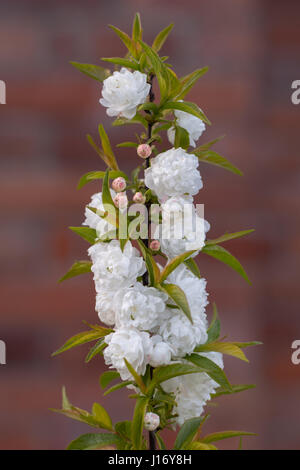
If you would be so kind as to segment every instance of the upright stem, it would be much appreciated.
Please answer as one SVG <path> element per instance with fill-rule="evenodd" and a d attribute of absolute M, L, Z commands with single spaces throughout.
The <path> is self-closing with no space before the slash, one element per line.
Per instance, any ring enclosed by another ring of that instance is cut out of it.
<path fill-rule="evenodd" d="M 153 431 L 149 431 L 149 450 L 156 450 L 156 445 L 155 432 Z M 149 213 L 150 205 L 149 201 L 146 205 L 148 217 L 148 235 L 147 239 L 143 240 L 144 243 L 147 248 L 149 245 L 150 226 Z M 152 88 L 152 83 L 154 76 L 155 75 L 151 74 L 150 79 L 150 84 L 151 86 L 149 94 L 149 102 L 153 102 L 155 98 Z M 149 284 L 149 280 L 148 271 L 146 271 L 143 276 L 143 285 L 147 285 Z M 149 122 L 148 125 L 148 141 L 152 136 L 152 132 L 153 122 Z M 148 168 L 150 167 L 150 157 L 148 157 L 145 163 L 146 163 L 145 167 Z M 152 378 L 152 373 L 153 369 L 154 368 L 150 367 L 150 374 Z"/>

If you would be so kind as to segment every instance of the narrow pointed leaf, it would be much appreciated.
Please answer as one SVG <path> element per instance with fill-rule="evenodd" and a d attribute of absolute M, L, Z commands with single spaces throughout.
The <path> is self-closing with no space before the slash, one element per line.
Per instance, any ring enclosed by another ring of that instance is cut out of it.
<path fill-rule="evenodd" d="M 107 158 L 110 166 L 112 170 L 114 170 L 118 171 L 119 169 L 113 152 L 111 146 L 109 139 L 106 133 L 102 124 L 101 123 L 98 127 L 100 137 L 103 149 L 103 151 Z"/>
<path fill-rule="evenodd" d="M 190 321 L 192 324 L 193 322 L 192 317 L 187 299 L 185 294 L 183 290 L 178 286 L 174 284 L 169 284 L 165 283 L 160 285 L 160 287 L 164 292 L 168 294 L 170 298 L 174 301 L 176 305 L 180 308 Z"/>
<path fill-rule="evenodd" d="M 171 24 L 162 30 L 156 37 L 153 42 L 152 47 L 155 50 L 153 51 L 159 52 L 159 51 L 162 47 L 171 31 L 173 29 L 174 25 L 172 22 Z"/>
<path fill-rule="evenodd" d="M 143 397 L 138 397 L 136 403 L 132 424 L 132 432 L 131 436 L 134 450 L 142 450 L 142 437 L 144 421 L 144 417 L 148 404 L 149 398 Z"/>
<path fill-rule="evenodd" d="M 222 432 L 218 432 L 210 434 L 206 436 L 202 439 L 202 442 L 207 443 L 209 443 L 226 439 L 234 437 L 243 436 L 256 436 L 256 434 L 255 433 L 240 431 L 224 431 Z"/>
<path fill-rule="evenodd" d="M 213 317 L 210 325 L 207 331 L 208 339 L 207 338 L 207 343 L 209 343 L 218 339 L 220 335 L 220 330 L 221 328 L 220 321 L 216 305 L 214 302 L 213 307 Z"/>
<path fill-rule="evenodd" d="M 216 389 L 215 393 L 211 395 L 212 398 L 216 398 L 223 395 L 233 394 L 238 393 L 251 389 L 255 388 L 255 385 L 253 384 L 246 384 L 242 385 L 232 385 L 231 388 L 232 386 L 231 390 L 225 389 L 224 387 L 220 387 Z"/>
<path fill-rule="evenodd" d="M 185 264 L 188 268 L 196 277 L 201 278 L 201 275 L 197 264 L 193 258 L 190 258 L 184 261 Z"/>
<path fill-rule="evenodd" d="M 100 449 L 107 446 L 113 445 L 117 445 L 119 441 L 119 437 L 115 434 L 107 433 L 87 433 L 89 434 L 84 434 L 72 441 L 67 448 L 67 450 L 93 450 Z"/>
<path fill-rule="evenodd" d="M 195 373 L 201 373 L 206 371 L 203 368 L 188 364 L 178 363 L 159 367 L 154 369 L 152 387 L 174 377 Z"/>
<path fill-rule="evenodd" d="M 161 282 L 165 281 L 170 274 L 181 264 L 194 253 L 198 250 L 191 250 L 175 257 L 166 265 L 161 273 L 160 279 L 160 283 Z"/>
<path fill-rule="evenodd" d="M 234 239 L 242 237 L 251 233 L 254 232 L 254 229 L 248 229 L 250 230 L 245 230 L 237 232 L 231 233 L 227 233 L 215 239 L 211 240 L 206 240 L 205 246 L 206 245 L 214 245 L 228 241 Z"/>
<path fill-rule="evenodd" d="M 132 55 L 135 57 L 136 53 L 136 52 L 133 41 L 132 40 L 126 33 L 122 31 L 118 28 L 112 25 L 109 25 L 109 26 L 119 37 Z"/>
<path fill-rule="evenodd" d="M 123 381 L 113 386 L 104 392 L 103 396 L 105 396 L 113 392 L 126 387 L 133 384 L 133 381 Z"/>
<path fill-rule="evenodd" d="M 199 151 L 195 150 L 193 153 L 198 157 L 199 161 L 217 166 L 229 171 L 235 174 L 240 175 L 242 176 L 243 174 L 240 170 L 231 163 L 224 157 L 219 154 L 218 153 L 211 150 L 204 151 Z"/>
<path fill-rule="evenodd" d="M 102 427 L 108 430 L 113 430 L 113 427 L 111 419 L 109 415 L 103 406 L 97 403 L 93 403 L 92 413 L 96 420 L 100 423 Z"/>
<path fill-rule="evenodd" d="M 208 245 L 204 247 L 203 247 L 201 252 L 206 254 L 226 264 L 238 273 L 250 284 L 252 284 L 251 283 L 244 269 L 238 260 L 226 250 L 222 247 L 218 245 Z"/>
<path fill-rule="evenodd" d="M 111 329 L 99 327 L 97 330 L 91 330 L 82 332 L 72 337 L 60 348 L 51 355 L 55 356 L 72 348 L 101 338 L 112 332 L 112 330 Z"/>
<path fill-rule="evenodd" d="M 82 238 L 87 241 L 91 244 L 94 244 L 97 238 L 97 235 L 96 230 L 89 227 L 87 227 L 81 226 L 83 227 L 69 227 L 69 229 L 73 232 L 77 234 Z"/>
<path fill-rule="evenodd" d="M 180 88 L 178 92 L 178 94 L 176 94 L 176 89 L 175 91 L 175 95 L 171 96 L 176 96 L 176 100 L 180 100 L 184 98 L 186 95 L 188 93 L 198 80 L 201 77 L 208 71 L 208 67 L 204 67 L 200 69 L 199 69 L 184 77 L 180 80 Z"/>
<path fill-rule="evenodd" d="M 99 179 L 103 179 L 105 175 L 105 171 L 92 171 L 83 175 L 80 179 L 77 186 L 77 189 L 81 189 L 84 186 L 91 181 L 97 180 Z M 113 171 L 113 170 L 109 172 L 109 178 L 114 179 L 121 176 L 122 177 L 126 180 L 128 180 L 128 177 L 124 172 L 120 171 Z"/>
<path fill-rule="evenodd" d="M 132 30 L 132 37 L 133 41 L 137 41 L 141 39 L 142 39 L 142 28 L 140 14 L 138 13 L 136 13 L 134 18 Z"/>
<path fill-rule="evenodd" d="M 128 59 L 116 57 L 112 57 L 110 58 L 101 58 L 101 60 L 107 62 L 122 66 L 123 67 L 130 68 L 134 70 L 139 70 L 140 68 L 139 64 Z"/>
<path fill-rule="evenodd" d="M 124 361 L 129 372 L 130 372 L 134 379 L 136 383 L 140 389 L 143 393 L 146 391 L 146 387 L 141 376 L 138 374 L 137 373 L 130 363 L 124 357 Z"/>
<path fill-rule="evenodd" d="M 205 115 L 195 103 L 193 103 L 185 101 L 181 102 L 177 101 L 167 101 L 161 108 L 161 110 L 179 110 L 193 115 L 197 117 L 206 123 L 210 125 L 211 124 L 207 117 Z"/>
<path fill-rule="evenodd" d="M 91 361 L 96 355 L 101 353 L 102 351 L 106 346 L 106 345 L 102 338 L 90 349 L 90 350 L 85 359 L 86 364 L 87 363 Z"/>
<path fill-rule="evenodd" d="M 206 357 L 194 353 L 185 357 L 185 358 L 197 366 L 202 368 L 210 377 L 220 385 L 225 388 L 231 390 L 231 386 L 223 370 L 216 364 L 212 361 Z"/>
<path fill-rule="evenodd" d="M 111 73 L 109 69 L 105 68 L 95 65 L 82 63 L 71 61 L 70 64 L 85 74 L 100 82 L 103 82 Z"/>
<path fill-rule="evenodd" d="M 249 362 L 242 350 L 237 346 L 233 343 L 227 342 L 219 342 L 215 341 L 217 342 L 211 342 L 204 345 L 198 346 L 194 351 L 201 352 L 214 351 L 229 355 L 244 361 Z"/>
<path fill-rule="evenodd" d="M 195 418 L 187 419 L 179 431 L 176 438 L 174 445 L 174 449 L 177 450 L 183 449 L 190 443 L 197 432 L 202 421 L 202 417 L 197 417 Z"/>
<path fill-rule="evenodd" d="M 105 371 L 105 372 L 101 374 L 99 382 L 101 387 L 104 388 L 105 388 L 114 380 L 120 377 L 120 374 L 116 371 L 111 370 L 109 371 Z"/>
<path fill-rule="evenodd" d="M 90 261 L 76 261 L 69 270 L 63 277 L 59 279 L 59 282 L 69 279 L 82 274 L 85 273 L 91 272 L 91 268 L 92 264 Z"/>

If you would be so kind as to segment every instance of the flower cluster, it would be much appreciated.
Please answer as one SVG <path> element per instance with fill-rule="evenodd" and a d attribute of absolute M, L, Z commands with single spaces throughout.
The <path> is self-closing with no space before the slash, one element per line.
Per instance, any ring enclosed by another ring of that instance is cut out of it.
<path fill-rule="evenodd" d="M 129 240 L 121 250 L 120 240 L 112 240 L 104 243 L 100 241 L 90 247 L 88 252 L 91 259 L 96 291 L 96 310 L 103 324 L 113 327 L 113 332 L 104 338 L 107 346 L 104 350 L 104 357 L 106 364 L 117 370 L 124 381 L 134 379 L 125 364 L 124 357 L 139 374 L 143 375 L 146 371 L 147 366 L 157 367 L 183 361 L 186 355 L 192 353 L 197 345 L 204 344 L 207 340 L 207 326 L 206 307 L 208 303 L 205 279 L 196 277 L 184 264 L 180 264 L 167 278 L 166 283 L 176 285 L 185 293 L 191 313 L 192 322 L 165 292 L 142 283 L 142 276 L 147 271 L 143 259 Z M 180 148 L 172 148 L 151 158 L 151 165 L 145 172 L 145 184 L 158 198 L 161 204 L 163 223 L 157 226 L 155 237 L 157 241 L 152 242 L 152 247 L 160 248 L 169 260 L 190 250 L 195 250 L 194 256 L 205 245 L 205 234 L 210 225 L 198 215 L 193 204 L 193 197 L 203 186 L 196 156 Z M 104 81 L 101 104 L 108 107 L 109 115 L 120 114 L 128 119 L 135 114 L 137 105 L 145 100 L 149 88 L 146 84 L 146 75 L 122 69 L 120 73 L 116 72 Z M 176 398 L 176 422 L 181 425 L 185 419 L 202 413 L 203 408 L 217 384 L 204 373 L 198 373 L 195 378 L 178 377 L 164 383 L 165 391 L 172 391 Z M 179 111 L 176 115 L 178 124 L 190 132 L 191 145 L 204 129 L 202 121 Z M 113 228 L 108 222 L 87 208 L 84 224 L 97 230 L 102 235 Z M 126 182 L 120 177 L 113 181 L 111 193 L 115 205 L 120 208 L 119 197 L 127 198 L 125 192 Z M 103 211 L 102 194 L 93 195 L 90 206 Z M 144 158 L 150 155 L 147 145 L 138 148 L 138 153 Z M 135 193 L 134 201 L 146 202 L 142 193 Z M 215 363 L 223 361 L 211 352 L 210 357 Z M 183 231 L 178 235 L 179 229 L 183 225 Z M 168 137 L 172 142 L 172 131 Z"/>

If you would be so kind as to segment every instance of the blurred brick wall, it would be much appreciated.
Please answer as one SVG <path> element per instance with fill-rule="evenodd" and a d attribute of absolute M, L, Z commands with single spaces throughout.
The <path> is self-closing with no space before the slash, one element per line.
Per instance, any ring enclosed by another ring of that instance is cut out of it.
<path fill-rule="evenodd" d="M 254 282 L 251 288 L 233 272 L 204 256 L 200 258 L 201 270 L 207 278 L 210 298 L 217 302 L 223 321 L 223 333 L 240 340 L 257 339 L 264 341 L 264 346 L 249 351 L 250 365 L 226 359 L 228 374 L 233 383 L 256 383 L 258 389 L 220 400 L 221 406 L 211 410 L 212 416 L 206 430 L 241 429 L 259 432 L 258 438 L 244 440 L 244 448 L 299 448 L 299 395 L 300 369 L 290 363 L 290 344 L 300 335 L 299 300 L 300 223 L 299 218 L 299 107 L 290 104 L 291 82 L 299 78 L 300 4 L 296 1 L 265 0 L 161 1 L 34 1 L 6 1 L 0 5 L 0 78 L 7 83 L 7 105 L 0 107 L 0 198 L 1 220 L 0 249 L 0 338 L 7 342 L 7 366 L 0 366 L 0 449 L 45 449 L 62 448 L 78 434 L 89 431 L 86 427 L 53 414 L 47 408 L 60 406 L 60 388 L 65 383 L 72 402 L 89 409 L 95 400 L 105 404 L 115 420 L 129 418 L 132 404 L 125 399 L 126 391 L 103 399 L 97 381 L 103 366 L 100 358 L 84 366 L 84 347 L 51 360 L 50 355 L 64 340 L 82 329 L 82 320 L 95 321 L 93 284 L 87 275 L 58 286 L 56 281 L 75 259 L 85 258 L 86 245 L 66 228 L 82 222 L 84 206 L 98 186 L 94 183 L 79 191 L 74 188 L 82 172 L 104 168 L 84 139 L 86 132 L 96 134 L 97 124 L 102 121 L 107 129 L 110 121 L 98 103 L 101 87 L 68 65 L 69 60 L 96 63 L 101 56 L 116 56 L 124 53 L 123 46 L 106 25 L 112 23 L 125 30 L 130 28 L 134 12 L 141 11 L 146 40 L 151 40 L 157 32 L 172 21 L 177 25 L 165 48 L 180 76 L 200 66 L 209 65 L 210 71 L 189 94 L 207 113 L 214 125 L 202 136 L 205 141 L 225 133 L 227 138 L 216 147 L 245 172 L 243 179 L 203 164 L 204 187 L 198 200 L 205 203 L 206 218 L 212 223 L 211 237 L 230 231 L 255 227 L 255 235 L 227 244 L 242 262 Z M 122 167 L 129 170 L 138 163 L 133 152 L 121 148 L 117 154 Z M 132 128 L 109 128 L 113 144 L 129 138 Z"/>

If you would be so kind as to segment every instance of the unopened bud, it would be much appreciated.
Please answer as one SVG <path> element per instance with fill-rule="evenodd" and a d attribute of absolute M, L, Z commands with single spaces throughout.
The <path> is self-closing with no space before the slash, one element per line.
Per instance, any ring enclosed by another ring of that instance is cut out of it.
<path fill-rule="evenodd" d="M 133 197 L 133 201 L 138 204 L 144 204 L 146 201 L 146 197 L 140 192 L 136 192 Z"/>
<path fill-rule="evenodd" d="M 114 197 L 113 201 L 116 207 L 117 207 L 122 210 L 126 208 L 128 204 L 128 199 L 126 193 L 119 193 Z"/>
<path fill-rule="evenodd" d="M 145 414 L 144 422 L 144 426 L 146 430 L 150 431 L 154 431 L 159 427 L 160 421 L 160 416 L 155 413 L 149 412 Z"/>
<path fill-rule="evenodd" d="M 115 179 L 114 179 L 112 183 L 112 187 L 115 191 L 119 193 L 120 192 L 124 191 L 126 187 L 126 182 L 124 178 L 123 177 L 119 177 Z"/>
<path fill-rule="evenodd" d="M 158 251 L 160 248 L 160 242 L 157 240 L 152 240 L 150 244 L 150 249 L 154 251 Z"/>
<path fill-rule="evenodd" d="M 151 155 L 152 151 L 151 147 L 147 144 L 140 144 L 137 148 L 137 153 L 140 157 L 145 159 L 149 157 Z"/>

